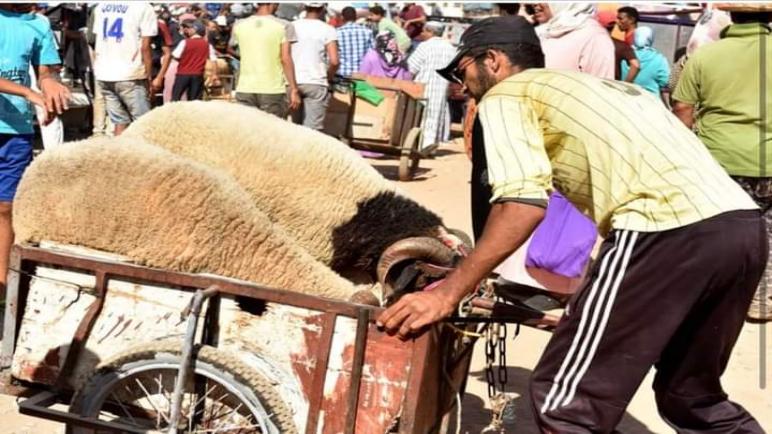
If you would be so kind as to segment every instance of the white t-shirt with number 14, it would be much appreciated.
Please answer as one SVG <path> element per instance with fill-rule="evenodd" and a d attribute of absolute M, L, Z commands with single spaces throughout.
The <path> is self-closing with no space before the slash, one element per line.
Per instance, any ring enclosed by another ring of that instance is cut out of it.
<path fill-rule="evenodd" d="M 101 3 L 95 9 L 93 32 L 96 36 L 94 70 L 95 78 L 101 81 L 119 81 L 145 79 L 147 75 L 142 59 L 141 46 L 142 37 L 152 37 L 158 34 L 157 17 L 151 5 L 145 2 L 126 2 L 124 3 Z"/>

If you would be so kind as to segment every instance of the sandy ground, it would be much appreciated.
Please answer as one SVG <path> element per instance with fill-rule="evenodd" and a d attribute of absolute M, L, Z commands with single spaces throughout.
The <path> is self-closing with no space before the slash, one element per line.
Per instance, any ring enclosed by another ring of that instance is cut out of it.
<path fill-rule="evenodd" d="M 748 409 L 766 429 L 772 431 L 772 349 L 772 328 L 746 323 L 723 379 L 724 387 L 731 398 Z M 468 195 L 468 180 L 469 164 L 459 144 L 441 150 L 435 159 L 422 161 L 416 179 L 399 185 L 411 196 L 435 211 L 444 218 L 447 226 L 471 232 L 471 224 Z M 506 389 L 514 395 L 514 416 L 508 419 L 505 428 L 510 433 L 537 433 L 531 414 L 527 388 L 528 378 L 549 338 L 549 333 L 522 327 L 519 337 L 508 343 L 508 364 L 509 382 Z M 490 421 L 484 371 L 484 355 L 479 343 L 475 352 L 466 394 L 463 398 L 461 432 L 478 434 Z M 625 416 L 619 427 L 620 432 L 630 434 L 669 433 L 674 432 L 658 416 L 650 386 L 653 375 L 649 375 L 644 381 L 631 403 Z M 14 398 L 0 395 L 0 432 L 12 434 L 45 434 L 62 432 L 62 425 L 30 418 L 18 414 Z M 390 179 L 397 179 L 397 162 L 393 159 L 368 159 L 373 166 Z M 761 365 L 764 350 L 766 354 L 765 366 Z"/>

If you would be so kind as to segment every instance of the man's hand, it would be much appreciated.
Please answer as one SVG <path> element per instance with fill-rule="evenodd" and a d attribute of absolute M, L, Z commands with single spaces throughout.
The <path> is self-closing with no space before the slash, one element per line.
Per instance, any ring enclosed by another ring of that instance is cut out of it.
<path fill-rule="evenodd" d="M 299 108 L 301 104 L 301 97 L 298 88 L 294 88 L 290 90 L 289 101 L 289 107 L 291 111 L 296 111 L 294 110 L 300 109 Z"/>
<path fill-rule="evenodd" d="M 48 77 L 41 79 L 38 83 L 45 101 L 45 105 L 46 111 L 50 113 L 54 112 L 58 115 L 60 115 L 69 108 L 68 104 L 71 97 L 71 93 L 69 89 L 54 78 Z"/>
<path fill-rule="evenodd" d="M 164 77 L 159 74 L 156 78 L 152 80 L 151 85 L 151 89 L 153 94 L 162 91 L 164 83 Z"/>
<path fill-rule="evenodd" d="M 681 121 L 687 128 L 692 129 L 694 124 L 695 116 L 695 109 L 694 105 L 678 101 L 673 102 L 673 112 Z"/>
<path fill-rule="evenodd" d="M 43 109 L 43 114 L 44 118 L 40 120 L 43 126 L 49 125 L 54 119 L 54 116 L 50 115 L 46 107 L 46 103 L 45 99 L 43 95 L 31 89 L 28 89 L 24 96 L 29 102 Z"/>
<path fill-rule="evenodd" d="M 31 103 L 41 108 L 46 109 L 46 103 L 45 99 L 43 95 L 31 89 L 28 89 L 24 96 Z"/>
<path fill-rule="evenodd" d="M 389 333 L 397 333 L 401 339 L 406 339 L 412 334 L 427 326 L 451 315 L 456 307 L 456 303 L 452 302 L 448 296 L 441 292 L 441 286 L 431 291 L 413 293 L 405 295 L 396 303 L 384 311 L 377 320 L 377 325 L 384 328 Z"/>

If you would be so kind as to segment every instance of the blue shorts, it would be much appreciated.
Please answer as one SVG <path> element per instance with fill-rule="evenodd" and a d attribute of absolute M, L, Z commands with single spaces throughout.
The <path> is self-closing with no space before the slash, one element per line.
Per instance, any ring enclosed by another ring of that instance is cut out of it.
<path fill-rule="evenodd" d="M 0 134 L 0 202 L 12 202 L 15 196 L 18 185 L 25 170 L 32 160 L 32 152 L 34 135 L 28 134 L 15 135 L 13 134 Z"/>

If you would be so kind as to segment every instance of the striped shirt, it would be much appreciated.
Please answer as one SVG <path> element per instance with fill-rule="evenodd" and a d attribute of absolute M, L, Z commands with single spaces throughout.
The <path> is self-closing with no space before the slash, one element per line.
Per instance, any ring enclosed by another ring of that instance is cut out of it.
<path fill-rule="evenodd" d="M 502 81 L 486 93 L 479 106 L 488 170 L 488 179 L 493 191 L 492 202 L 507 199 L 546 200 L 553 186 L 596 222 L 603 235 L 613 228 L 647 232 L 662 231 L 687 225 L 727 211 L 757 208 L 754 202 L 722 169 L 692 132 L 668 111 L 657 97 L 637 86 L 622 82 L 601 79 L 577 72 L 534 69 L 516 74 Z"/>
<path fill-rule="evenodd" d="M 435 71 L 444 67 L 451 62 L 457 51 L 448 40 L 440 37 L 432 37 L 418 45 L 413 54 L 409 56 L 407 63 L 411 72 L 415 74 L 414 81 L 425 85 L 425 108 L 422 127 L 421 149 L 431 145 L 440 143 L 448 140 L 450 132 L 450 115 L 448 103 L 448 92 L 449 82 Z"/>
<path fill-rule="evenodd" d="M 373 33 L 367 27 L 351 22 L 342 26 L 337 29 L 340 63 L 340 67 L 338 73 L 343 76 L 348 77 L 353 73 L 358 71 L 362 60 L 366 52 L 373 47 Z"/>

